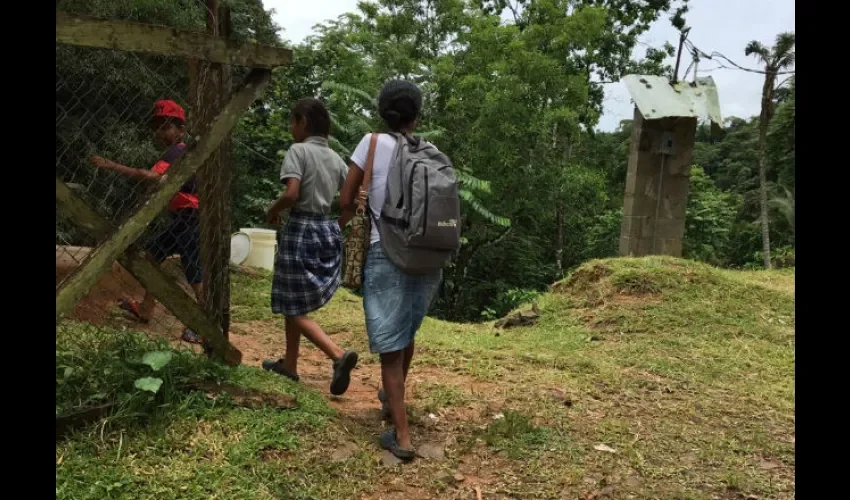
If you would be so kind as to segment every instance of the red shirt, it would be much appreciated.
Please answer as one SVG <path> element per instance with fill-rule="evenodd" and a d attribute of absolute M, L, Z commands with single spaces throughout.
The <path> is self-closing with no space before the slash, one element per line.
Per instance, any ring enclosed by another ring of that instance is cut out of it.
<path fill-rule="evenodd" d="M 199 200 L 197 196 L 195 177 L 194 176 L 182 186 L 180 190 L 172 199 L 169 204 L 168 209 L 174 212 L 184 209 L 197 209 L 199 205 Z M 170 166 L 185 153 L 185 143 L 180 143 L 170 146 L 150 170 L 163 176 Z"/>

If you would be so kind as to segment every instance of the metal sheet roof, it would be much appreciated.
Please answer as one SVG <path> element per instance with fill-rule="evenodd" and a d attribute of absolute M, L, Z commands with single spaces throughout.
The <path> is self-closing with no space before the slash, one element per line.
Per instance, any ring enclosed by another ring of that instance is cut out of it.
<path fill-rule="evenodd" d="M 717 126 L 722 126 L 722 121 L 716 85 L 711 77 L 698 78 L 696 84 L 689 82 L 682 82 L 672 85 L 666 77 L 647 75 L 627 75 L 622 79 L 636 105 L 646 119 L 658 119 L 668 117 L 695 117 L 699 119 L 708 119 Z"/>

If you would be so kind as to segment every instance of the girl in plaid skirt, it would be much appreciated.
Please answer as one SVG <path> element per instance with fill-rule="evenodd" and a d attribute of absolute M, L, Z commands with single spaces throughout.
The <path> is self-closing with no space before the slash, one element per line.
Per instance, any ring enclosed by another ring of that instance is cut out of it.
<path fill-rule="evenodd" d="M 338 221 L 330 216 L 332 201 L 343 185 L 347 174 L 347 165 L 328 145 L 330 118 L 325 106 L 318 99 L 306 98 L 296 103 L 290 115 L 291 131 L 295 142 L 287 152 L 281 172 L 281 180 L 286 186 L 285 192 L 267 210 L 267 219 L 270 224 L 280 225 L 280 211 L 290 209 L 290 220 L 278 233 L 278 248 L 271 297 L 272 312 L 285 315 L 286 337 L 286 351 L 283 359 L 263 361 L 263 368 L 283 375 L 295 381 L 299 380 L 297 368 L 300 339 L 302 334 L 326 354 L 334 362 L 330 393 L 336 395 L 343 394 L 348 388 L 351 370 L 356 366 L 358 354 L 351 350 L 343 352 L 308 314 L 324 306 L 333 296 L 340 284 L 342 261 L 342 240 L 341 229 L 352 215 L 347 213 Z"/>

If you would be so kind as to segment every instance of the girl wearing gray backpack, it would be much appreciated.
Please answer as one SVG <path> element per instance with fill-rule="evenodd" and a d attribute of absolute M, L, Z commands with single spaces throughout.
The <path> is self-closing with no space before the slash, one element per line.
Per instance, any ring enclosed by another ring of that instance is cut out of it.
<path fill-rule="evenodd" d="M 360 203 L 367 205 L 371 228 L 368 251 L 363 270 L 363 300 L 370 350 L 380 355 L 383 389 L 378 394 L 385 418 L 390 417 L 395 428 L 381 433 L 380 444 L 401 460 L 411 460 L 414 456 L 405 407 L 405 383 L 414 353 L 414 338 L 435 297 L 442 279 L 442 270 L 460 246 L 460 208 L 457 179 L 450 160 L 430 143 L 412 135 L 422 107 L 422 92 L 411 82 L 394 80 L 385 84 L 378 97 L 379 113 L 390 132 L 382 134 L 366 134 L 353 153 L 346 181 L 340 193 L 342 206 L 353 211 L 361 193 Z"/>

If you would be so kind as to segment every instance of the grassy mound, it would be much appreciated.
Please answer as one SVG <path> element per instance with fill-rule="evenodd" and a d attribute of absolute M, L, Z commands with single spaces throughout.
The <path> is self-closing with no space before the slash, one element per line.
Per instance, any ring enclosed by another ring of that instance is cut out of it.
<path fill-rule="evenodd" d="M 762 322 L 776 328 L 762 328 L 762 334 L 778 342 L 793 341 L 794 298 L 793 293 L 793 269 L 768 273 L 721 270 L 701 263 L 666 257 L 594 260 L 580 267 L 566 279 L 554 285 L 552 301 L 567 304 L 584 318 L 588 325 L 601 331 L 623 333 L 645 332 L 693 334 L 731 337 L 760 329 Z"/>
<path fill-rule="evenodd" d="M 152 415 L 167 409 L 171 404 L 181 404 L 184 395 L 179 389 L 194 382 L 223 380 L 227 375 L 224 368 L 186 349 L 175 351 L 165 341 L 152 339 L 141 333 L 103 326 L 93 326 L 86 323 L 68 322 L 57 328 L 56 355 L 56 415 L 64 414 L 104 404 L 115 404 L 114 418 Z M 143 380 L 154 380 L 160 380 L 146 390 Z"/>
<path fill-rule="evenodd" d="M 639 296 L 681 292 L 697 288 L 701 290 L 723 288 L 735 293 L 744 292 L 749 288 L 759 293 L 758 288 L 764 288 L 763 284 L 756 280 L 747 280 L 747 276 L 758 276 L 759 272 L 747 272 L 721 270 L 705 264 L 693 261 L 668 257 L 653 256 L 640 258 L 617 258 L 591 261 L 579 267 L 565 279 L 553 285 L 553 292 L 576 296 L 582 296 L 592 302 L 620 295 Z M 793 269 L 776 272 L 781 276 L 786 276 L 790 279 L 793 293 Z"/>

